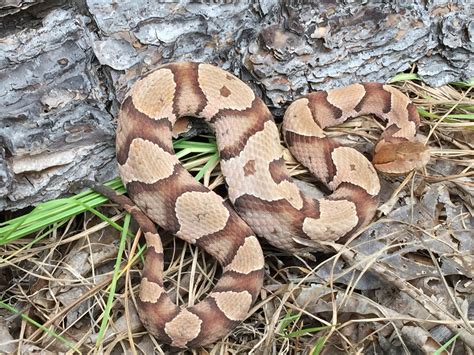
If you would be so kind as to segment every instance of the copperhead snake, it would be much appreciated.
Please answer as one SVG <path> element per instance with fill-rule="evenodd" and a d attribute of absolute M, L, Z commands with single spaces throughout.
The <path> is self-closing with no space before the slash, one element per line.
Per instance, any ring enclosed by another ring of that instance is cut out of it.
<path fill-rule="evenodd" d="M 376 170 L 390 174 L 403 174 L 426 165 L 430 154 L 416 137 L 419 117 L 415 107 L 404 94 L 391 86 L 375 83 L 359 84 L 324 92 L 315 92 L 293 102 L 286 111 L 283 123 L 283 135 L 292 154 L 332 192 L 329 196 L 316 200 L 302 193 L 289 175 L 284 164 L 279 131 L 268 108 L 244 82 L 227 72 L 209 64 L 183 62 L 164 65 L 140 78 L 127 93 L 119 112 L 116 146 L 119 171 L 130 197 L 138 207 L 127 206 L 138 218 L 148 246 L 138 300 L 140 318 L 147 330 L 161 341 L 177 348 L 190 348 L 212 343 L 225 336 L 246 317 L 262 286 L 264 274 L 264 256 L 256 236 L 266 238 L 270 244 L 290 252 L 298 252 L 301 248 L 297 238 L 315 242 L 343 240 L 370 222 L 377 208 L 380 185 Z M 186 308 L 176 306 L 163 288 L 163 248 L 154 223 L 183 239 L 202 248 L 222 265 L 222 274 L 211 293 L 196 305 Z M 172 145 L 172 128 L 177 119 L 186 115 L 203 118 L 215 131 L 221 161 L 220 166 L 228 187 L 228 195 L 233 208 L 222 198 L 199 183 L 182 167 L 174 153 Z M 359 152 L 326 137 L 324 129 L 363 114 L 374 114 L 386 122 L 386 128 L 376 146 L 372 164 Z"/>

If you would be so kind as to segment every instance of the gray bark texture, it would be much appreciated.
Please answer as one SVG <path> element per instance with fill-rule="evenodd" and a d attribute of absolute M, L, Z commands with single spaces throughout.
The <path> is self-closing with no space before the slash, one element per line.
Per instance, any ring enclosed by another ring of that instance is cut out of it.
<path fill-rule="evenodd" d="M 240 76 L 261 96 L 278 117 L 294 98 L 311 91 L 370 81 L 385 82 L 399 72 L 406 70 L 416 63 L 419 76 L 428 84 L 436 86 L 473 77 L 474 28 L 473 11 L 469 0 L 455 2 L 438 0 L 388 1 L 286 1 L 269 0 L 249 1 L 146 1 L 78 0 L 74 1 L 0 0 L 0 210 L 24 208 L 63 195 L 73 181 L 86 178 L 102 181 L 116 176 L 114 141 L 114 120 L 121 98 L 138 76 L 166 62 L 190 60 L 213 63 Z"/>

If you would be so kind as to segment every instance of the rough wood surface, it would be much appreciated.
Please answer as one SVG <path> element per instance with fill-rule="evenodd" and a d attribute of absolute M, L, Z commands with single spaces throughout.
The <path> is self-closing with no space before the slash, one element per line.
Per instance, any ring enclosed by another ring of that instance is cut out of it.
<path fill-rule="evenodd" d="M 253 86 L 278 116 L 294 98 L 313 90 L 331 88 L 356 82 L 385 81 L 416 63 L 419 76 L 428 84 L 436 86 L 457 80 L 466 80 L 474 76 L 474 22 L 469 1 L 403 1 L 396 4 L 375 2 L 337 4 L 331 1 L 314 2 L 308 1 L 281 2 L 276 0 L 235 1 L 231 4 L 201 4 L 195 1 L 168 2 L 92 0 L 80 1 L 5 0 L 0 2 L 0 210 L 22 208 L 57 197 L 64 193 L 72 181 L 84 178 L 108 179 L 116 175 L 114 141 L 114 117 L 121 97 L 137 76 L 164 62 L 183 60 L 205 61 L 216 64 L 239 75 Z"/>

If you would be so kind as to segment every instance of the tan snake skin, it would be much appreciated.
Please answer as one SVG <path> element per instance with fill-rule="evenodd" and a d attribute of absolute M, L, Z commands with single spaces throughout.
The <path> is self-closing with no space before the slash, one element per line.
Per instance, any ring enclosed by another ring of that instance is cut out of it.
<path fill-rule="evenodd" d="M 161 341 L 178 348 L 196 347 L 214 342 L 227 334 L 246 317 L 260 290 L 263 280 L 264 257 L 256 235 L 266 238 L 273 246 L 297 253 L 303 247 L 294 240 L 307 239 L 315 243 L 346 238 L 370 222 L 377 208 L 380 185 L 375 168 L 387 174 L 401 174 L 425 165 L 430 157 L 427 151 L 415 138 L 419 119 L 416 109 L 405 95 L 390 86 L 375 83 L 354 85 L 326 92 L 313 93 L 294 102 L 286 112 L 283 125 L 284 137 L 293 155 L 332 191 L 330 195 L 318 200 L 304 195 L 289 176 L 284 164 L 279 132 L 267 107 L 245 83 L 227 72 L 212 65 L 182 62 L 165 65 L 139 79 L 126 96 L 119 115 L 116 146 L 120 174 L 132 200 L 153 222 L 188 242 L 199 246 L 219 261 L 224 272 L 212 291 L 201 303 L 182 309 L 173 303 L 163 288 L 163 251 L 160 239 L 153 227 L 143 227 L 148 247 L 139 297 L 139 314 L 146 328 Z M 214 128 L 221 160 L 221 169 L 225 177 L 232 207 L 219 196 L 196 181 L 180 164 L 172 148 L 172 128 L 177 119 L 184 116 L 201 117 Z M 374 165 L 354 149 L 342 146 L 325 136 L 323 129 L 343 122 L 349 118 L 372 112 L 388 123 L 375 149 Z"/>

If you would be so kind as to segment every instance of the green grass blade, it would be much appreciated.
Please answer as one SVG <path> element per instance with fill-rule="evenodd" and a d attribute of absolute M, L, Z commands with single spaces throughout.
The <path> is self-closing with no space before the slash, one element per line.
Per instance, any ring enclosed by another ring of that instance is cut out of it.
<path fill-rule="evenodd" d="M 96 347 L 99 348 L 105 335 L 109 322 L 110 316 L 115 294 L 117 282 L 120 276 L 121 271 L 120 268 L 123 253 L 124 253 L 127 238 L 131 216 L 128 212 L 125 216 L 119 247 L 115 264 L 113 276 L 107 301 L 106 307 L 104 311 L 102 320 L 97 339 L 96 343 Z"/>
<path fill-rule="evenodd" d="M 219 155 L 220 154 L 216 153 L 215 154 L 211 156 L 207 163 L 202 167 L 196 175 L 195 178 L 198 182 L 205 174 L 205 173 L 219 161 Z"/>
<path fill-rule="evenodd" d="M 89 189 L 81 193 L 72 197 L 59 199 L 48 201 L 39 205 L 29 213 L 19 217 L 3 223 L 0 229 L 0 245 L 7 243 L 39 230 L 52 224 L 66 220 L 72 217 L 87 210 L 86 206 L 89 208 L 93 208 L 106 202 L 108 199 Z M 104 184 L 114 189 L 119 194 L 126 192 L 119 179 L 114 179 Z"/>
<path fill-rule="evenodd" d="M 184 149 L 183 149 L 175 153 L 175 155 L 176 155 L 178 159 L 181 159 L 188 155 L 192 153 L 192 150 L 187 148 L 186 148 Z"/>
<path fill-rule="evenodd" d="M 421 78 L 415 73 L 400 73 L 396 75 L 391 79 L 387 81 L 389 82 L 387 83 L 394 83 L 404 81 L 421 80 Z M 459 87 L 468 88 L 473 87 L 474 85 L 474 77 L 469 79 L 469 80 L 465 82 L 459 81 L 449 83 L 450 85 Z"/>
<path fill-rule="evenodd" d="M 319 355 L 325 344 L 327 340 L 327 338 L 325 335 L 317 340 L 311 351 L 311 354 L 314 355 Z"/>
<path fill-rule="evenodd" d="M 450 339 L 448 341 L 435 351 L 433 355 L 441 355 L 448 347 L 450 345 L 459 337 L 459 334 L 457 334 Z"/>
<path fill-rule="evenodd" d="M 123 228 L 118 224 L 94 208 L 91 207 L 85 203 L 84 203 L 80 201 L 75 201 L 74 199 L 73 203 L 75 203 L 82 207 L 86 210 L 94 214 L 102 220 L 121 232 L 123 232 Z M 131 233 L 127 234 L 131 237 L 135 236 Z"/>
<path fill-rule="evenodd" d="M 420 80 L 419 76 L 417 74 L 413 73 L 402 73 L 395 75 L 395 76 L 387 82 L 392 83 L 403 81 L 418 80 Z"/>
<path fill-rule="evenodd" d="M 470 120 L 474 120 L 474 113 L 472 114 L 450 114 L 446 115 L 445 119 L 449 119 Z M 440 119 L 443 117 L 442 116 L 427 111 L 422 108 L 418 107 L 417 110 L 421 117 L 436 119 Z"/>
<path fill-rule="evenodd" d="M 462 82 L 458 81 L 456 82 L 452 82 L 450 83 L 451 85 L 465 88 L 469 88 L 474 86 L 474 77 L 472 78 L 471 78 L 466 82 Z"/>
<path fill-rule="evenodd" d="M 283 319 L 280 321 L 278 326 L 277 329 L 279 329 L 279 334 L 283 336 L 287 336 L 282 332 L 292 323 L 298 321 L 301 316 L 301 313 L 292 314 L 292 312 L 291 311 L 287 311 L 287 312 Z"/>
<path fill-rule="evenodd" d="M 287 334 L 286 337 L 298 337 L 309 333 L 313 333 L 318 332 L 322 330 L 326 330 L 332 328 L 331 324 L 326 326 L 314 327 L 301 329 L 297 331 Z"/>
<path fill-rule="evenodd" d="M 210 152 L 215 151 L 217 151 L 217 147 L 215 142 L 207 142 L 187 141 L 183 141 L 185 142 L 175 143 L 173 145 L 174 149 L 189 149 L 193 151 L 198 152 L 202 150 Z"/>
<path fill-rule="evenodd" d="M 18 315 L 27 322 L 42 330 L 50 336 L 58 340 L 67 346 L 76 353 L 81 354 L 81 352 L 77 349 L 73 343 L 69 341 L 65 338 L 49 329 L 20 311 L 10 305 L 0 301 L 0 307 L 1 307 L 14 314 Z"/>

